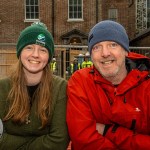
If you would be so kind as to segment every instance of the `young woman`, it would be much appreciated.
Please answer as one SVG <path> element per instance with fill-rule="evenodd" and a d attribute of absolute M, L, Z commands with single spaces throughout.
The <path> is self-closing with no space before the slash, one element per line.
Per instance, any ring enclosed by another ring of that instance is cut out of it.
<path fill-rule="evenodd" d="M 35 23 L 23 30 L 20 35 L 17 44 L 17 51 L 18 63 L 10 76 L 10 77 L 0 80 L 0 117 L 2 121 L 2 125 L 1 126 L 3 131 L 2 135 L 0 139 L 0 150 L 19 150 L 23 149 L 30 150 L 66 150 L 69 142 L 69 138 L 67 130 L 66 121 L 66 81 L 60 77 L 54 76 L 50 70 L 49 63 L 50 62 L 54 52 L 54 44 L 53 39 L 51 35 L 45 26 L 41 23 Z"/>

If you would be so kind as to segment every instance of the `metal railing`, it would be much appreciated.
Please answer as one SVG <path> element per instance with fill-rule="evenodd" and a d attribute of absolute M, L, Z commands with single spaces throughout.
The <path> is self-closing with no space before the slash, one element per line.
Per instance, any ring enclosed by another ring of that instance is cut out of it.
<path fill-rule="evenodd" d="M 134 52 L 145 55 L 145 56 L 150 57 L 150 47 L 130 47 L 130 49 L 133 53 Z"/>

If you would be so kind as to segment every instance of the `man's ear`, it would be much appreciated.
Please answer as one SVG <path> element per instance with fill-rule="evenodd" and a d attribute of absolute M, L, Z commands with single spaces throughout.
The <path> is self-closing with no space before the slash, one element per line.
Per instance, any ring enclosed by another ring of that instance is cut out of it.
<path fill-rule="evenodd" d="M 129 53 L 129 51 L 128 53 L 125 49 L 125 56 L 127 57 Z"/>

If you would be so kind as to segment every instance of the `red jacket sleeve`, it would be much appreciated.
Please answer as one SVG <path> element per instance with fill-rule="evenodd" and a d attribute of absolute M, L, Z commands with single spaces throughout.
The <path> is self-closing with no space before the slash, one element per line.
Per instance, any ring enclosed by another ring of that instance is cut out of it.
<path fill-rule="evenodd" d="M 73 150 L 107 150 L 105 149 L 113 150 L 117 150 L 118 148 L 109 140 L 105 137 L 99 134 L 96 129 L 96 121 L 93 116 L 92 113 L 88 100 L 87 95 L 86 97 L 86 92 L 84 91 L 84 87 L 81 81 L 79 81 L 83 79 L 75 78 L 74 76 L 69 80 L 68 85 L 68 95 L 67 114 L 67 121 L 69 132 L 72 142 Z"/>
<path fill-rule="evenodd" d="M 112 128 L 114 127 L 109 128 L 109 129 L 106 134 L 105 136 L 118 146 L 121 150 L 149 150 L 150 148 L 150 137 L 149 135 L 145 135 L 136 133 L 133 133 L 133 131 L 126 128 L 120 126 L 120 127 L 117 128 L 115 132 L 112 132 Z"/>
<path fill-rule="evenodd" d="M 126 128 L 122 126 L 118 126 L 114 132 L 112 132 L 114 128 L 114 126 L 113 126 L 107 130 L 105 137 L 106 137 L 115 144 L 120 148 L 118 149 L 125 150 L 150 150 L 150 129 L 148 129 L 147 133 L 144 134 L 137 131 L 136 132 L 127 128 Z M 147 89 L 144 94 L 143 92 L 144 97 L 143 101 L 147 101 L 147 103 L 145 103 L 147 108 L 147 120 L 148 124 L 144 124 L 149 128 L 150 116 L 150 108 L 149 110 L 150 104 L 150 98 L 149 85 L 148 83 Z"/>

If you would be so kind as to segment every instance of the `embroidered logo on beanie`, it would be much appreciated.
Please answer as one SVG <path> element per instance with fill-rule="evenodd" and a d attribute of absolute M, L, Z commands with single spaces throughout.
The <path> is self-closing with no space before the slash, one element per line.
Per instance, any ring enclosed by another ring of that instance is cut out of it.
<path fill-rule="evenodd" d="M 43 34 L 39 34 L 37 37 L 36 44 L 40 45 L 45 47 L 45 35 Z"/>

